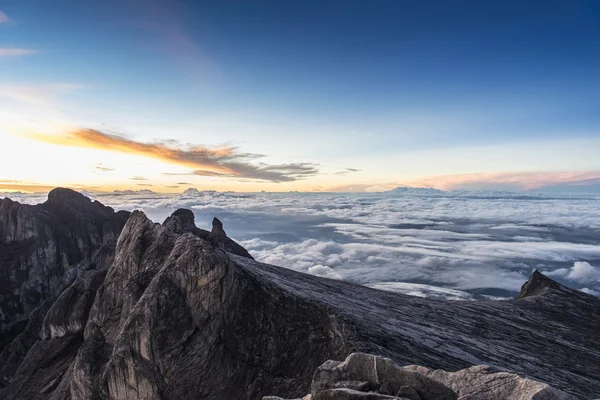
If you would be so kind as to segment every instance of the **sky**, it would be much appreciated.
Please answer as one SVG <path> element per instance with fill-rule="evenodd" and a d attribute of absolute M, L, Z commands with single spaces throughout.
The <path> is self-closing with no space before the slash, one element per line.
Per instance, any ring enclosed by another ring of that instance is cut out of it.
<path fill-rule="evenodd" d="M 0 11 L 0 191 L 45 191 L 57 185 L 95 191 L 147 189 L 159 192 L 180 192 L 189 187 L 227 191 L 379 191 L 401 186 L 433 187 L 445 190 L 457 189 L 600 193 L 600 3 L 593 0 L 483 2 L 479 1 L 253 1 L 109 0 L 98 2 L 68 0 L 1 0 Z"/>

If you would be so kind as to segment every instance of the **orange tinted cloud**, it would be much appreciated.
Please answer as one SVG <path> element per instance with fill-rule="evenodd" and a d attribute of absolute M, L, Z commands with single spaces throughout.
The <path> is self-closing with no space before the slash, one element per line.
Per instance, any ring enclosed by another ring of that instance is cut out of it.
<path fill-rule="evenodd" d="M 15 191 L 31 193 L 36 192 L 47 192 L 55 188 L 55 186 L 46 185 L 40 184 L 33 182 L 27 182 L 16 180 L 0 180 L 0 191 L 4 191 L 13 192 Z"/>
<path fill-rule="evenodd" d="M 28 135 L 35 140 L 59 145 L 91 148 L 143 156 L 186 167 L 193 170 L 190 174 L 205 176 L 215 176 L 241 178 L 280 182 L 293 181 L 315 175 L 318 171 L 317 166 L 310 163 L 293 163 L 274 165 L 249 162 L 264 156 L 260 155 L 238 152 L 235 147 L 225 147 L 213 148 L 197 145 L 182 146 L 178 143 L 173 141 L 164 141 L 152 143 L 143 143 L 128 139 L 121 136 L 107 133 L 92 129 L 76 129 L 61 135 L 34 134 Z"/>

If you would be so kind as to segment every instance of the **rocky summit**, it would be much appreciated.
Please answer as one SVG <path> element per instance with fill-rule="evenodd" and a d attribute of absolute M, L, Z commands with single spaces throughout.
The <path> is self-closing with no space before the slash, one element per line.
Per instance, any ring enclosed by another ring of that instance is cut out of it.
<path fill-rule="evenodd" d="M 592 399 L 600 396 L 600 299 L 560 285 L 535 271 L 514 301 L 442 301 L 403 295 L 308 275 L 255 261 L 245 249 L 228 237 L 222 223 L 216 218 L 210 231 L 197 228 L 191 210 L 177 210 L 160 225 L 151 221 L 141 212 L 117 212 L 68 189 L 54 189 L 44 204 L 28 206 L 5 199 L 0 201 L 0 353 L 1 399 L 174 399 L 260 399 L 264 397 L 330 399 Z"/>

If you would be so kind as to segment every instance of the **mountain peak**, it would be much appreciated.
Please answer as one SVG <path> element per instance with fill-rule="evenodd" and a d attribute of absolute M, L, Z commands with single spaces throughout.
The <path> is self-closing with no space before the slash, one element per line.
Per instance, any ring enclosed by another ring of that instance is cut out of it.
<path fill-rule="evenodd" d="M 519 299 L 533 296 L 538 295 L 545 292 L 549 289 L 557 289 L 561 287 L 559 283 L 549 278 L 540 272 L 536 269 L 531 275 L 529 279 L 523 284 L 517 297 Z"/>
<path fill-rule="evenodd" d="M 105 206 L 99 202 L 91 200 L 90 198 L 79 192 L 68 188 L 59 188 L 52 189 L 48 194 L 48 200 L 42 205 L 54 212 L 65 213 L 70 213 L 71 211 L 75 211 L 80 215 L 90 219 L 99 218 L 103 218 L 114 213 L 114 211 L 111 207 Z"/>
<path fill-rule="evenodd" d="M 180 208 L 174 212 L 164 221 L 163 225 L 168 227 L 173 230 L 180 233 L 185 232 L 191 232 L 197 229 L 195 222 L 195 215 L 191 210 L 187 209 Z"/>
<path fill-rule="evenodd" d="M 78 192 L 74 190 L 67 188 L 58 187 L 52 190 L 48 193 L 48 203 L 57 203 L 67 201 L 71 201 L 90 202 L 90 199 Z"/>

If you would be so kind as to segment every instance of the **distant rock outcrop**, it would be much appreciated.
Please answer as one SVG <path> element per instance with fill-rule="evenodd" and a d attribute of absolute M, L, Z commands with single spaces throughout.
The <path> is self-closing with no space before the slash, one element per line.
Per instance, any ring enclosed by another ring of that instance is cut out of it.
<path fill-rule="evenodd" d="M 522 286 L 519 294 L 516 298 L 524 298 L 538 295 L 542 294 L 547 291 L 552 290 L 559 290 L 561 286 L 556 282 L 549 278 L 544 275 L 537 270 L 535 270 L 530 277 Z"/>
<path fill-rule="evenodd" d="M 191 233 L 196 236 L 212 243 L 215 247 L 220 248 L 228 252 L 248 258 L 254 259 L 244 248 L 228 237 L 223 228 L 223 224 L 219 219 L 215 217 L 212 222 L 212 231 L 207 231 L 196 227 L 195 222 L 195 217 L 192 211 L 185 209 L 178 209 L 164 221 L 163 225 L 176 233 Z"/>
<path fill-rule="evenodd" d="M 105 224 L 100 217 L 113 218 L 96 202 L 75 200 L 68 194 L 54 206 L 52 227 L 44 225 L 42 232 L 51 232 L 62 247 L 79 249 L 78 239 L 88 232 L 97 250 L 83 246 L 90 258 L 80 257 L 76 273 L 59 293 L 29 305 L 28 319 L 17 325 L 16 336 L 1 355 L 13 373 L 5 377 L 0 398 L 8 400 L 151 399 L 174 400 L 201 399 L 259 399 L 267 395 L 298 397 L 311 392 L 311 377 L 322 364 L 317 381 L 326 382 L 314 394 L 329 391 L 327 396 L 361 395 L 381 399 L 401 393 L 404 398 L 434 396 L 468 395 L 453 380 L 485 382 L 487 378 L 509 383 L 509 378 L 491 371 L 469 367 L 486 364 L 516 373 L 514 383 L 525 377 L 549 383 L 554 387 L 578 398 L 590 398 L 600 392 L 600 299 L 551 282 L 514 301 L 440 301 L 375 290 L 355 284 L 321 278 L 257 262 L 245 250 L 226 235 L 222 223 L 215 218 L 211 232 L 196 228 L 192 211 L 176 210 L 162 225 L 151 222 L 141 211 L 132 212 L 119 235 L 114 254 L 101 252 L 105 237 L 117 237 L 108 229 L 91 229 Z M 30 241 L 25 254 L 43 252 L 53 247 L 43 238 Z M 3 275 L 16 275 L 22 263 L 3 264 Z M 449 371 L 466 370 L 447 374 L 414 367 L 401 369 L 396 365 L 414 365 Z M 345 364 L 326 360 L 341 360 L 356 352 L 374 354 L 394 360 L 355 354 Z M 13 256 L 21 250 L 13 247 L 10 253 L 0 253 L 5 259 Z M 367 366 L 372 360 L 377 375 L 375 381 Z M 352 387 L 326 389 L 343 381 Z M 25 265 L 30 269 L 46 267 L 34 263 Z M 471 399 L 497 399 L 483 394 Z M 419 382 L 430 388 L 438 392 L 424 391 Z M 541 281 L 535 273 L 530 282 Z"/>

